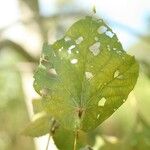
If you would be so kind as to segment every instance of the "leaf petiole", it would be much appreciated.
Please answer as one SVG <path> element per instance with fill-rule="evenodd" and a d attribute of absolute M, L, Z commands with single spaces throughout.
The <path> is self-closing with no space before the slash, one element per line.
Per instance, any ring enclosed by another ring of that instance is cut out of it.
<path fill-rule="evenodd" d="M 78 134 L 78 130 L 75 131 L 75 136 L 74 141 L 73 150 L 76 150 L 77 144 Z"/>

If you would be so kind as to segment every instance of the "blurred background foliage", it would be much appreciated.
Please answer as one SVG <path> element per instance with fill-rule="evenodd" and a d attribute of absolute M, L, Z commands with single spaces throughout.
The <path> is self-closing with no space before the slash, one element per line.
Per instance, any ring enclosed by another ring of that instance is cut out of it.
<path fill-rule="evenodd" d="M 56 9 L 53 13 L 45 15 L 41 12 L 42 0 L 17 0 L 19 19 L 0 28 L 0 150 L 32 150 L 39 149 L 31 138 L 21 136 L 20 131 L 29 120 L 32 111 L 30 107 L 31 100 L 35 94 L 32 89 L 33 73 L 38 62 L 43 42 L 48 42 L 53 43 L 56 39 L 61 37 L 66 29 L 76 20 L 90 13 L 84 9 L 76 6 L 74 0 L 54 0 L 50 2 L 55 4 Z M 89 133 L 89 140 L 95 150 L 150 150 L 150 21 L 148 17 L 145 23 L 147 26 L 146 34 L 140 34 L 135 30 L 114 21 L 112 27 L 116 25 L 129 34 L 136 37 L 138 40 L 128 47 L 128 52 L 136 57 L 140 64 L 140 75 L 136 86 L 133 92 L 129 96 L 127 102 L 116 111 L 116 113 L 91 133 Z M 112 22 L 114 18 L 110 18 Z M 102 15 L 96 14 L 100 17 Z M 52 7 L 48 8 L 52 10 Z M 0 24 L 3 24 L 2 20 Z M 4 13 L 4 18 L 6 17 Z"/>

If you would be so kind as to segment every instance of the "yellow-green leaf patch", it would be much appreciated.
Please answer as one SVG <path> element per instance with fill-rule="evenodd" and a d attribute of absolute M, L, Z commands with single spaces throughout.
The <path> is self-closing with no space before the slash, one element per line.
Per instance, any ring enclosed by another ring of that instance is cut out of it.
<path fill-rule="evenodd" d="M 78 129 L 88 131 L 95 128 L 114 113 L 125 101 L 133 88 L 137 80 L 139 67 L 134 57 L 127 54 L 123 49 L 116 35 L 102 20 L 88 16 L 74 23 L 66 33 L 63 38 L 57 41 L 52 45 L 44 44 L 43 50 L 39 66 L 34 76 L 35 79 L 34 84 L 35 90 L 43 97 L 43 101 L 46 112 L 55 117 L 65 129 L 69 129 L 74 130 Z"/>

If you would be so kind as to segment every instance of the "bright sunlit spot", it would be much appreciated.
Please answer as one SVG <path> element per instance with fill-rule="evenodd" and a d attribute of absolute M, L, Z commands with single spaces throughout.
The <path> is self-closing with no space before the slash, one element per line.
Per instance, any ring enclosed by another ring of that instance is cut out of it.
<path fill-rule="evenodd" d="M 17 0 L 0 0 L 0 28 L 4 27 L 13 23 L 19 19 L 19 15 L 18 2 Z"/>

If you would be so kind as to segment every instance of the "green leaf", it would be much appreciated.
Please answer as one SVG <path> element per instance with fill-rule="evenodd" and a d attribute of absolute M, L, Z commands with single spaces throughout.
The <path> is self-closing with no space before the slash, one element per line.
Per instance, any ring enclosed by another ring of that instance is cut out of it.
<path fill-rule="evenodd" d="M 121 44 L 113 31 L 102 21 L 88 16 L 85 18 L 78 21 L 72 25 L 63 38 L 57 41 L 52 45 L 45 44 L 43 48 L 43 52 L 40 60 L 40 64 L 34 76 L 35 80 L 34 85 L 36 91 L 44 98 L 43 102 L 46 108 L 47 112 L 56 118 L 64 128 L 73 130 L 76 129 L 87 131 L 95 128 L 114 113 L 125 101 L 127 99 L 128 95 L 133 88 L 137 80 L 139 68 L 138 64 L 135 60 L 135 58 L 127 54 L 123 49 Z"/>
<path fill-rule="evenodd" d="M 51 128 L 53 123 L 52 118 L 45 114 L 40 113 L 36 115 L 39 115 L 38 118 L 33 121 L 27 125 L 27 126 L 22 132 L 23 135 L 34 137 L 38 137 L 46 134 L 50 132 Z"/>
<path fill-rule="evenodd" d="M 69 150 L 73 149 L 75 134 L 73 131 L 69 130 L 67 130 L 63 128 L 60 126 L 56 131 L 53 137 L 55 143 L 57 147 L 61 150 Z M 86 133 L 82 131 L 78 131 L 77 142 L 77 149 L 79 149 L 77 150 L 82 149 L 86 147 L 91 147 L 87 145 L 88 142 L 87 135 Z"/>
<path fill-rule="evenodd" d="M 33 99 L 32 102 L 33 107 L 33 111 L 35 114 L 40 112 L 43 111 L 44 107 L 43 109 L 43 104 L 41 99 Z"/>

